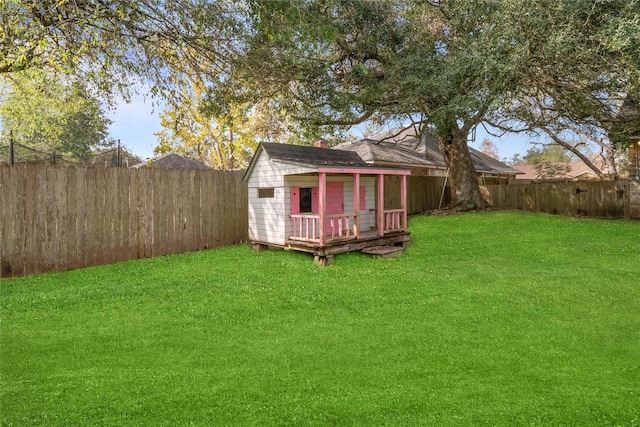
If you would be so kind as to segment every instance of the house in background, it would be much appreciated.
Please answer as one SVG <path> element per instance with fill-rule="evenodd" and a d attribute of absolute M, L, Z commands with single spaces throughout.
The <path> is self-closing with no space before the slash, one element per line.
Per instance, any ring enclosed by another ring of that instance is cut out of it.
<path fill-rule="evenodd" d="M 212 169 L 201 163 L 186 157 L 174 153 L 170 153 L 143 163 L 142 162 L 130 167 L 135 169 L 146 168 L 175 169 Z"/>
<path fill-rule="evenodd" d="M 350 143 L 339 144 L 335 149 L 355 151 L 367 163 L 378 166 L 410 168 L 412 176 L 447 176 L 447 167 L 440 150 L 438 140 L 429 134 L 418 136 L 415 128 L 411 127 L 406 129 L 395 128 L 378 134 L 369 138 Z M 479 151 L 469 147 L 472 159 L 480 184 L 492 184 L 507 183 L 516 177 L 521 172 Z"/>
<path fill-rule="evenodd" d="M 535 164 L 529 164 L 515 165 L 512 167 L 523 173 L 516 177 L 517 182 L 522 183 L 527 183 L 536 180 L 560 180 L 583 179 L 598 179 L 598 175 L 585 163 L 580 160 L 575 162 L 554 162 Z"/>
<path fill-rule="evenodd" d="M 256 250 L 269 246 L 312 253 L 317 264 L 324 265 L 331 263 L 334 255 L 345 252 L 379 248 L 400 247 L 410 239 L 407 229 L 407 215 L 406 196 L 407 180 L 410 170 L 392 167 L 383 167 L 366 164 L 355 151 L 328 149 L 325 141 L 319 141 L 315 147 L 268 143 L 260 143 L 251 161 L 244 178 L 248 186 L 249 239 Z M 384 194 L 385 176 L 400 176 L 400 205 L 385 208 Z"/>

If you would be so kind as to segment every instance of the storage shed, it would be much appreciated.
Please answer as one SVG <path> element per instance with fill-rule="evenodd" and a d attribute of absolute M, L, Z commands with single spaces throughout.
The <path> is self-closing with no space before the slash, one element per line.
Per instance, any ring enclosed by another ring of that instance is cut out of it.
<path fill-rule="evenodd" d="M 410 239 L 407 229 L 406 186 L 409 169 L 375 167 L 364 162 L 355 151 L 329 150 L 324 142 L 319 142 L 315 147 L 268 143 L 260 143 L 243 179 L 248 183 L 249 227 L 249 239 L 256 251 L 270 246 L 313 253 L 316 263 L 323 265 L 330 263 L 335 254 L 381 246 L 401 246 Z M 391 175 L 400 176 L 400 205 L 385 208 L 384 193 L 384 177 Z"/>

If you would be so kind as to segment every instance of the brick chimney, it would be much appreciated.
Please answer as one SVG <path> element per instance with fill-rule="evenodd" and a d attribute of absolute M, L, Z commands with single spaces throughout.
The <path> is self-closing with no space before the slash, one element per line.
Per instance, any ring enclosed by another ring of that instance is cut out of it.
<path fill-rule="evenodd" d="M 327 149 L 328 147 L 329 149 L 328 143 L 327 141 L 323 139 L 320 139 L 314 142 L 314 147 L 323 148 Z"/>

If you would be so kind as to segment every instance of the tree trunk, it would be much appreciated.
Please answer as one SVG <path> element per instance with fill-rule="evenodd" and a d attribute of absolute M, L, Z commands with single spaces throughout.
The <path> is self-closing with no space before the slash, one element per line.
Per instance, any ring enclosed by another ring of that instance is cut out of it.
<path fill-rule="evenodd" d="M 607 169 L 607 173 L 610 178 L 616 178 L 618 174 L 615 158 L 615 152 L 612 144 L 610 148 L 605 151 L 605 158 Z"/>
<path fill-rule="evenodd" d="M 449 170 L 449 179 L 452 197 L 450 208 L 461 211 L 479 210 L 488 208 L 490 205 L 485 199 L 481 192 L 477 176 L 467 143 L 466 133 L 462 132 L 454 132 L 448 136 L 439 138 L 440 147 Z"/>

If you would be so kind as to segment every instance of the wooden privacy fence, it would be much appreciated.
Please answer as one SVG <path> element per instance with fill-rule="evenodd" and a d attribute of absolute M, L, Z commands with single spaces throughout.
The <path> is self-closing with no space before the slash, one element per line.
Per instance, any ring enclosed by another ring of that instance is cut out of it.
<path fill-rule="evenodd" d="M 248 196 L 246 183 L 242 182 L 243 171 L 226 172 L 202 170 L 134 169 L 47 166 L 26 164 L 17 166 L 0 165 L 0 278 L 84 267 L 140 258 L 199 250 L 246 241 L 248 237 Z M 486 198 L 495 208 L 598 217 L 640 217 L 640 182 L 622 180 L 516 184 L 481 186 Z M 436 209 L 450 201 L 450 190 L 443 177 L 422 177 L 410 176 L 408 180 L 407 207 L 409 215 Z M 400 203 L 398 177 L 385 177 L 385 209 L 398 208 Z"/>
<path fill-rule="evenodd" d="M 543 183 L 538 183 L 480 186 L 486 198 L 497 209 L 514 209 L 535 212 L 543 212 L 562 215 L 598 217 L 625 217 L 625 206 L 629 204 L 628 181 L 622 180 L 618 181 L 587 181 Z"/>
<path fill-rule="evenodd" d="M 219 171 L 195 170 L 141 169 L 68 167 L 33 165 L 0 166 L 0 278 L 76 268 L 160 255 L 192 251 L 247 241 L 247 193 L 242 171 L 223 172 Z"/>
<path fill-rule="evenodd" d="M 628 180 L 616 181 L 570 181 L 546 183 L 517 183 L 481 186 L 483 193 L 492 206 L 499 209 L 520 210 L 574 216 L 629 218 L 640 218 L 640 182 Z M 450 188 L 445 183 L 445 177 L 424 177 L 410 176 L 408 182 L 408 214 L 415 214 L 439 208 L 441 196 L 443 208 L 451 201 Z M 398 204 L 400 196 L 396 185 L 389 185 L 385 184 L 385 202 L 389 202 L 387 208 L 391 208 Z M 389 180 L 397 180 L 397 177 L 385 177 Z"/>

